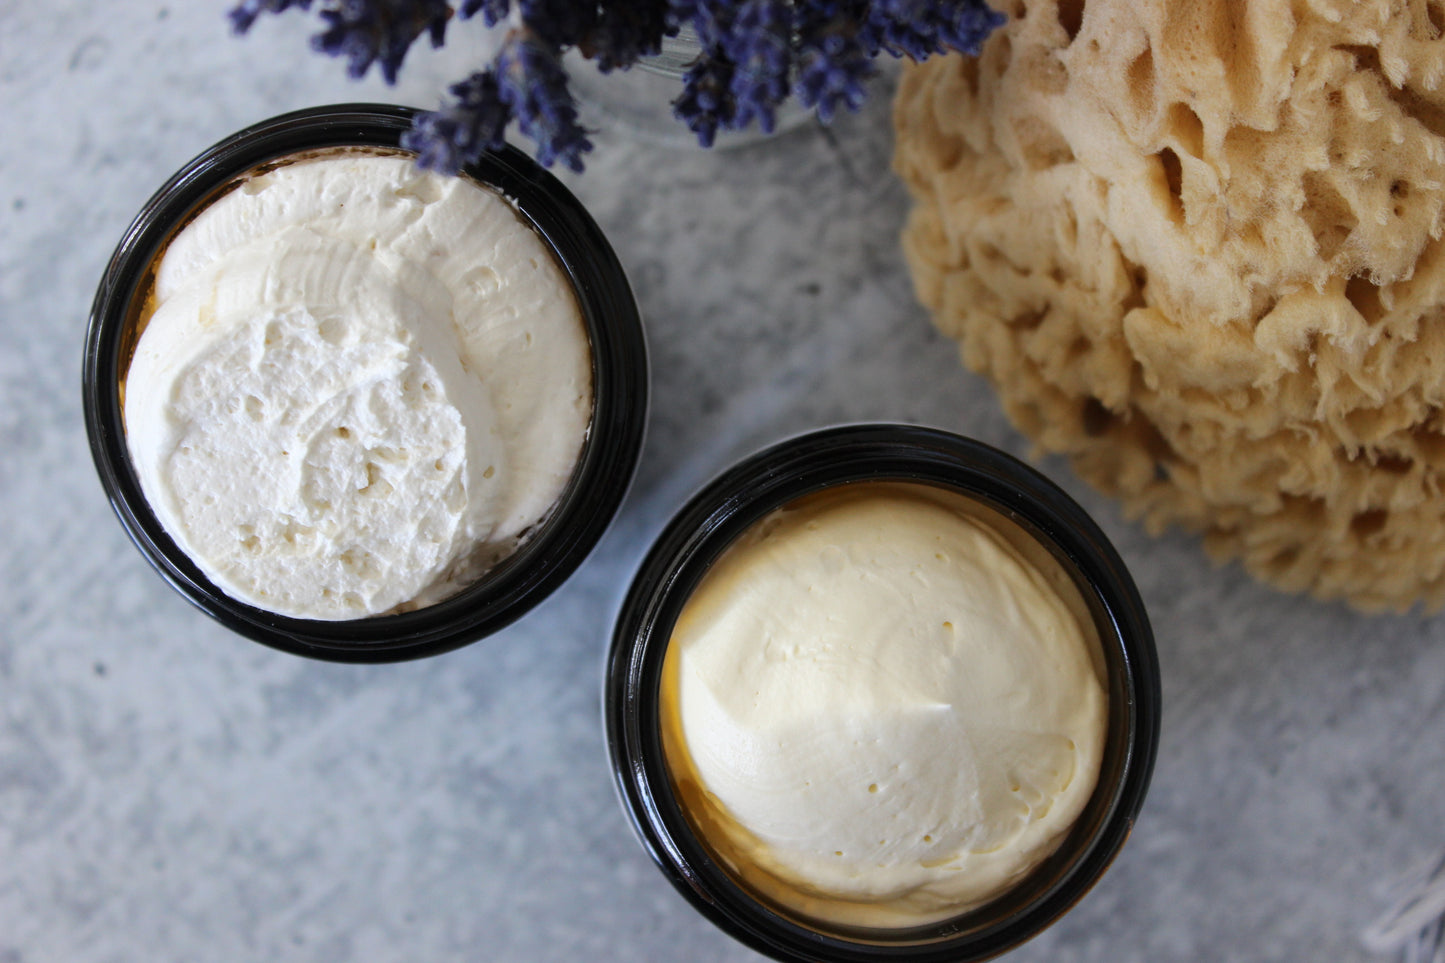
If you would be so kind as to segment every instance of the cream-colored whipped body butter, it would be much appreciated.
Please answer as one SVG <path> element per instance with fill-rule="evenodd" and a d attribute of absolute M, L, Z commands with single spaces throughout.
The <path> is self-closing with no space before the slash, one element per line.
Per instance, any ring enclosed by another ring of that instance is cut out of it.
<path fill-rule="evenodd" d="M 956 434 L 922 426 L 878 423 L 834 426 L 780 441 L 727 467 L 676 511 L 641 563 L 616 618 L 604 689 L 609 752 L 620 799 L 640 841 L 681 896 L 723 931 L 784 963 L 978 963 L 1017 947 L 1059 919 L 1100 879 L 1129 836 L 1146 793 L 1158 745 L 1160 686 L 1153 636 L 1143 603 L 1122 559 L 1087 513 L 1051 480 L 1006 453 Z"/>
<path fill-rule="evenodd" d="M 708 847 L 747 887 L 801 917 L 851 927 L 913 927 L 946 919 L 999 896 L 1053 853 L 1092 797 L 1104 752 L 1108 708 L 1099 643 L 1049 579 L 984 519 L 973 502 L 939 487 L 879 481 L 838 486 L 792 502 L 757 521 L 713 564 L 684 606 L 673 628 L 662 671 L 658 706 L 663 746 L 681 806 Z"/>
<path fill-rule="evenodd" d="M 145 497 L 166 531 L 214 584 L 233 598 L 281 615 L 320 620 L 350 619 L 418 607 L 447 597 L 507 555 L 547 515 L 570 479 L 592 416 L 591 358 L 587 333 L 570 283 L 543 240 L 502 195 L 470 179 L 420 171 L 409 154 L 329 148 L 266 166 L 210 202 L 170 239 L 156 263 L 138 323 L 142 330 L 124 382 L 125 439 Z"/>

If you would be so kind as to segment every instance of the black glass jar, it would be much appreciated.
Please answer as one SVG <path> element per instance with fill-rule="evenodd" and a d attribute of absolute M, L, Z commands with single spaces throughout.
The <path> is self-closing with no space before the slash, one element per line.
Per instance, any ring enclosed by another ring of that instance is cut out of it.
<path fill-rule="evenodd" d="M 593 415 L 572 477 L 551 512 L 512 554 L 459 594 L 415 611 L 340 621 L 308 620 L 277 615 L 232 599 L 217 588 L 166 533 L 144 498 L 126 444 L 122 411 L 122 388 L 136 338 L 137 300 L 144 294 L 155 259 L 180 228 L 214 197 L 256 169 L 292 155 L 334 148 L 400 149 L 400 136 L 411 127 L 414 109 L 386 105 L 352 104 L 306 109 L 264 121 L 223 140 L 185 165 L 147 202 L 124 235 L 105 272 L 92 307 L 84 354 L 83 402 L 90 447 L 102 484 L 122 525 L 150 563 L 185 598 L 242 636 L 299 655 L 348 662 L 384 662 L 437 654 L 477 640 L 504 627 L 538 604 L 568 578 L 604 533 L 630 485 L 643 440 L 648 403 L 648 363 L 643 327 L 626 275 L 604 235 L 577 199 L 556 179 L 526 155 L 510 147 L 486 155 L 463 173 L 505 195 L 551 250 L 574 289 L 592 351 Z"/>
<path fill-rule="evenodd" d="M 640 839 L 662 871 L 698 911 L 744 944 L 783 961 L 970 961 L 987 959 L 1014 948 L 1058 919 L 1097 882 L 1128 837 L 1147 790 L 1159 739 L 1160 684 L 1153 636 L 1141 599 L 1121 559 L 1096 524 L 1058 487 L 1024 463 L 985 445 L 940 430 L 878 423 L 827 429 L 780 443 L 727 470 L 688 502 L 664 530 L 641 565 L 617 618 L 606 672 L 604 712 L 612 766 L 621 801 Z M 1080 619 L 1099 643 L 1108 705 L 1104 754 L 1096 788 L 1058 848 L 1018 883 L 987 903 L 940 922 L 900 929 L 854 928 L 806 919 L 752 891 L 724 865 L 690 822 L 669 772 L 661 732 L 659 697 L 664 659 L 674 624 L 692 592 L 724 551 L 756 522 L 798 498 L 836 486 L 874 482 L 904 482 L 934 486 L 965 497 L 984 522 L 1038 567 L 1056 572 Z"/>

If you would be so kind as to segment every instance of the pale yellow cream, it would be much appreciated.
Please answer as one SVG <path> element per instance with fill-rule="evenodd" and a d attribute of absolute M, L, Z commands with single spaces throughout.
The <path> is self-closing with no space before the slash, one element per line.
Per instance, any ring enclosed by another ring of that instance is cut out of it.
<path fill-rule="evenodd" d="M 707 845 L 748 887 L 800 916 L 849 926 L 904 927 L 941 920 L 1000 895 L 1055 850 L 1095 790 L 1103 750 L 1107 705 L 1096 641 L 1052 583 L 994 530 L 974 503 L 949 492 L 919 485 L 871 483 L 838 487 L 779 510 L 758 523 L 713 566 L 684 608 L 667 649 L 661 698 L 664 751 L 684 808 Z"/>

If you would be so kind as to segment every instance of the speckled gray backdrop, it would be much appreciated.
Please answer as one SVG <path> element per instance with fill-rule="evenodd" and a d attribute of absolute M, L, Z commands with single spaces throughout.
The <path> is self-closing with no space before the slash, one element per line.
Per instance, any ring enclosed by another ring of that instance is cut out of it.
<path fill-rule="evenodd" d="M 588 173 L 567 179 L 608 232 L 630 272 L 647 319 L 655 376 L 651 431 L 633 494 L 602 546 L 546 606 L 491 640 L 440 658 L 392 667 L 336 667 L 277 654 L 228 634 L 174 596 L 129 544 L 106 504 L 89 459 L 78 402 L 81 342 L 90 296 L 111 249 L 144 199 L 181 163 L 230 131 L 285 109 L 373 98 L 428 106 L 486 45 L 472 25 L 454 25 L 445 51 L 414 51 L 399 87 L 345 81 L 340 66 L 305 50 L 310 25 L 297 13 L 261 23 L 244 41 L 228 36 L 223 1 L 0 0 L 0 638 L 0 963 L 175 961 L 754 960 L 690 911 L 636 845 L 614 797 L 598 719 L 601 661 L 617 602 L 648 541 L 695 486 L 735 457 L 782 436 L 840 420 L 899 419 L 948 427 L 1024 454 L 986 386 L 964 371 L 914 302 L 895 240 L 908 200 L 887 171 L 891 135 L 884 88 L 863 115 L 726 154 L 666 150 L 604 133 Z M 1261 589 L 1233 567 L 1214 568 L 1188 537 L 1150 538 L 1051 460 L 1044 467 L 1095 513 L 1136 573 L 1159 635 L 1167 709 L 1156 783 L 1134 836 L 1107 878 L 1066 920 L 1010 958 L 1022 961 L 1366 960 L 1358 933 L 1388 904 L 1390 884 L 1445 848 L 1445 619 L 1370 617 Z"/>

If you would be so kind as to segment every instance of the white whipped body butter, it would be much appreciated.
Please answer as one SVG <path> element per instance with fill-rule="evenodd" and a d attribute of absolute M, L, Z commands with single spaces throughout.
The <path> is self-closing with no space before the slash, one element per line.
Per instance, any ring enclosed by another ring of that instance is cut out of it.
<path fill-rule="evenodd" d="M 146 498 L 167 532 L 212 581 L 231 597 L 283 615 L 334 621 L 417 607 L 445 598 L 507 555 L 551 509 L 571 476 L 592 417 L 591 353 L 573 289 L 548 247 L 502 196 L 464 177 L 449 178 L 417 170 L 411 156 L 338 148 L 304 155 L 252 175 L 208 205 L 171 240 L 157 262 L 124 392 L 125 437 Z"/>
<path fill-rule="evenodd" d="M 685 813 L 716 856 L 757 893 L 806 918 L 849 926 L 904 928 L 942 920 L 998 896 L 1054 851 L 1083 809 L 1097 782 L 1105 738 L 1107 701 L 1097 640 L 1041 571 L 990 527 L 962 496 L 924 485 L 856 482 L 801 499 L 756 523 L 714 564 L 686 604 L 674 628 L 665 657 L 660 696 L 664 753 Z"/>

